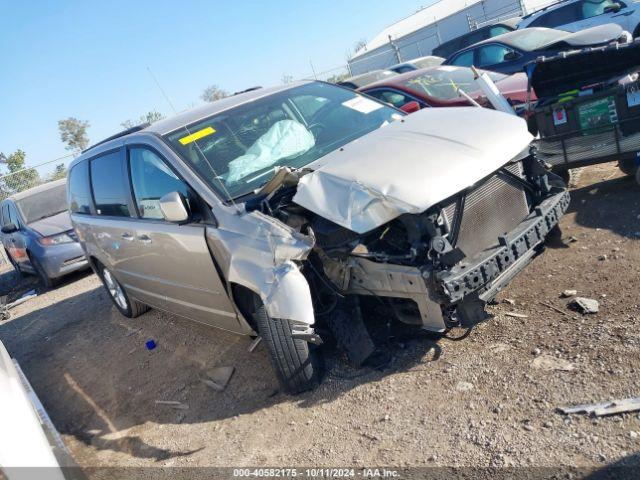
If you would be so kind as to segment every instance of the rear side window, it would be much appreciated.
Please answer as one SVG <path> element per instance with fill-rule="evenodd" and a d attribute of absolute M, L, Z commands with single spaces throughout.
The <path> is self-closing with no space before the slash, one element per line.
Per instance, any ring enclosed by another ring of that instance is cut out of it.
<path fill-rule="evenodd" d="M 69 187 L 69 209 L 72 213 L 85 214 L 90 214 L 90 194 L 88 168 L 88 162 L 85 161 L 78 164 L 70 170 L 68 183 Z"/>
<path fill-rule="evenodd" d="M 92 187 L 96 211 L 97 215 L 114 216 L 123 216 L 128 217 L 130 214 L 128 206 L 128 195 L 126 185 L 126 171 L 124 165 L 123 156 L 121 151 L 117 151 L 92 159 L 90 162 L 91 185 Z"/>
<path fill-rule="evenodd" d="M 164 219 L 160 206 L 160 198 L 169 192 L 178 191 L 188 200 L 188 190 L 186 184 L 178 178 L 160 157 L 153 151 L 146 148 L 136 147 L 129 150 L 131 177 L 136 204 L 141 217 L 151 219 Z"/>

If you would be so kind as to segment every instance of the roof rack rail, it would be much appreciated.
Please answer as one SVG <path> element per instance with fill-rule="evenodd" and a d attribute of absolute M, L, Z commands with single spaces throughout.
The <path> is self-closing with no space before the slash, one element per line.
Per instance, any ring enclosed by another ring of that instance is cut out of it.
<path fill-rule="evenodd" d="M 90 150 L 109 141 L 140 131 L 146 128 L 152 124 L 148 122 L 146 122 L 141 124 L 122 131 L 111 136 L 89 147 L 82 151 L 83 154 Z"/>

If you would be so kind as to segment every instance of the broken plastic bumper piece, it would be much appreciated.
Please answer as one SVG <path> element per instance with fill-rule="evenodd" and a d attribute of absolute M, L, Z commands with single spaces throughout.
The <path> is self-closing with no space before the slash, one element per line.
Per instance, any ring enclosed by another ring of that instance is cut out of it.
<path fill-rule="evenodd" d="M 570 197 L 568 191 L 564 190 L 544 200 L 513 230 L 500 238 L 500 245 L 492 249 L 481 253 L 470 259 L 465 259 L 450 270 L 441 273 L 438 277 L 445 295 L 451 303 L 457 303 L 461 301 L 467 296 L 473 294 L 478 296 L 480 300 L 489 301 L 517 275 L 535 256 L 537 252 L 537 247 L 543 243 L 547 234 L 558 224 L 559 220 L 569 207 Z"/>

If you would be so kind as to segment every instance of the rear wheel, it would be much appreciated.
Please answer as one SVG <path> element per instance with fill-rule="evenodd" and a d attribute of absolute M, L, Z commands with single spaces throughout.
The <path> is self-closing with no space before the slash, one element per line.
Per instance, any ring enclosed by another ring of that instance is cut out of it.
<path fill-rule="evenodd" d="M 107 268 L 98 263 L 97 267 L 99 274 L 105 288 L 109 294 L 111 300 L 122 315 L 128 318 L 135 318 L 149 310 L 148 306 L 133 299 L 130 299 L 125 290 L 112 273 Z"/>
<path fill-rule="evenodd" d="M 619 160 L 618 165 L 619 169 L 624 173 L 627 175 L 633 175 L 635 174 L 637 169 L 635 161 L 635 158 L 631 158 L 629 159 Z"/>
<path fill-rule="evenodd" d="M 566 170 L 562 170 L 555 172 L 553 172 L 560 176 L 568 188 L 573 179 L 573 177 L 571 169 L 564 169 Z"/>
<path fill-rule="evenodd" d="M 293 322 L 282 319 L 274 319 L 269 316 L 265 307 L 257 295 L 253 295 L 253 306 L 251 315 L 268 349 L 272 362 L 282 386 L 288 394 L 297 394 L 315 388 L 319 382 L 321 366 L 320 355 L 316 347 L 303 340 L 292 338 Z"/>

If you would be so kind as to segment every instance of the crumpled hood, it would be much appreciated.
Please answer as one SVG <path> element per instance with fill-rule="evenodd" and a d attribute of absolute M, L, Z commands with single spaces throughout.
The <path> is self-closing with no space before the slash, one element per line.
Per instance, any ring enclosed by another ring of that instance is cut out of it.
<path fill-rule="evenodd" d="M 44 236 L 49 236 L 65 232 L 73 229 L 68 211 L 64 211 L 53 216 L 42 219 L 28 224 L 28 227 Z"/>
<path fill-rule="evenodd" d="M 358 233 L 364 233 L 388 222 L 404 213 L 418 213 L 470 186 L 499 168 L 527 147 L 533 138 L 527 130 L 525 121 L 517 116 L 477 107 L 423 109 L 366 135 L 323 157 L 308 166 L 315 171 L 301 177 L 293 202 L 333 222 Z"/>

